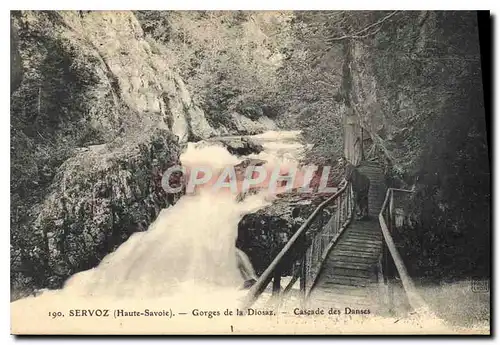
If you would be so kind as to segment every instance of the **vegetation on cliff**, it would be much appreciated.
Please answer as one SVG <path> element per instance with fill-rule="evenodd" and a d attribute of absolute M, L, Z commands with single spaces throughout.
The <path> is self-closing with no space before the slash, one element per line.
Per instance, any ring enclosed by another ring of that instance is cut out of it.
<path fill-rule="evenodd" d="M 296 117 L 289 119 L 305 129 L 306 140 L 315 145 L 309 157 L 316 162 L 330 162 L 345 151 L 341 141 L 347 118 L 362 130 L 363 136 L 364 159 L 376 160 L 386 167 L 389 180 L 394 187 L 416 187 L 412 210 L 417 221 L 415 226 L 400 236 L 415 275 L 452 279 L 465 276 L 487 276 L 489 272 L 490 209 L 491 189 L 481 71 L 477 17 L 475 12 L 431 11 L 321 12 L 296 12 L 292 27 L 295 34 L 294 47 L 282 74 L 291 106 Z"/>
<path fill-rule="evenodd" d="M 284 56 L 283 52 L 291 36 L 288 32 L 289 22 L 292 16 L 291 12 L 239 11 L 137 11 L 136 14 L 146 34 L 162 52 L 185 80 L 192 95 L 205 111 L 211 124 L 217 127 L 223 126 L 235 129 L 235 114 L 244 115 L 254 120 L 270 117 L 277 118 L 276 98 L 279 87 L 278 69 L 283 65 Z"/>
<path fill-rule="evenodd" d="M 160 209 L 172 204 L 152 182 L 165 167 L 178 161 L 180 142 L 216 134 L 215 130 L 209 126 L 200 108 L 192 102 L 181 78 L 173 73 L 159 55 L 152 53 L 134 16 L 129 12 L 79 12 L 23 11 L 12 13 L 13 44 L 19 54 L 20 69 L 14 65 L 19 76 L 11 91 L 11 261 L 13 288 L 16 293 L 43 287 L 58 287 L 70 274 L 91 267 L 134 231 L 144 230 L 156 216 Z"/>

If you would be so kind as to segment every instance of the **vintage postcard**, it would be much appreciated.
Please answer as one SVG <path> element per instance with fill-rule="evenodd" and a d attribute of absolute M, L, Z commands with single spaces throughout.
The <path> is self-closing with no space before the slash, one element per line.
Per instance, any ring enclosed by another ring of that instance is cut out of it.
<path fill-rule="evenodd" d="M 488 138 L 488 59 L 490 41 L 481 39 L 490 29 L 489 11 L 206 11 L 11 11 L 11 88 L 10 92 L 11 190 L 10 264 L 11 334 L 223 334 L 227 335 L 304 334 L 490 334 L 490 273 L 491 183 Z"/>

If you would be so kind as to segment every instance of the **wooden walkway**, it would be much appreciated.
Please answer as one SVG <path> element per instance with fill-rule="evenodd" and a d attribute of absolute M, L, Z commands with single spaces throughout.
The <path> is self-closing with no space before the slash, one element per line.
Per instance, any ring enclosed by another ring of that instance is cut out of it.
<path fill-rule="evenodd" d="M 379 303 L 379 288 L 377 272 L 377 266 L 381 253 L 383 239 L 378 218 L 378 214 L 383 203 L 386 190 L 382 168 L 369 163 L 365 163 L 358 169 L 370 179 L 369 206 L 369 212 L 370 216 L 368 220 L 354 220 L 339 238 L 337 243 L 329 253 L 324 262 L 321 270 L 308 298 L 308 306 L 312 308 L 321 307 L 334 307 L 342 310 L 346 307 L 361 309 L 370 309 L 371 314 L 376 313 Z"/>

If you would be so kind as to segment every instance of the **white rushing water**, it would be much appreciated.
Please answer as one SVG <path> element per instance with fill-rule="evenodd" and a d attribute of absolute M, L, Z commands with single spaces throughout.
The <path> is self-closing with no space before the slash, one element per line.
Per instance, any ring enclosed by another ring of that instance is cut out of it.
<path fill-rule="evenodd" d="M 209 190 L 191 195 L 185 195 L 173 206 L 162 210 L 157 218 L 147 231 L 134 234 L 114 252 L 106 256 L 97 267 L 74 275 L 65 284 L 62 290 L 45 294 L 61 294 L 74 296 L 112 299 L 127 298 L 156 298 L 171 297 L 191 299 L 195 290 L 202 294 L 223 290 L 231 295 L 240 297 L 245 292 L 240 290 L 243 280 L 237 266 L 235 251 L 238 223 L 245 214 L 253 212 L 269 204 L 268 194 L 264 193 L 248 196 L 241 202 L 237 202 L 235 193 L 213 192 Z M 290 163 L 298 159 L 303 147 L 298 141 L 299 132 L 270 132 L 253 138 L 263 144 L 265 150 L 261 154 L 250 156 L 267 160 L 271 165 L 284 161 Z M 190 143 L 180 158 L 183 166 L 192 167 L 199 165 L 208 165 L 214 168 L 221 168 L 237 164 L 247 157 L 234 157 L 223 147 L 216 145 L 209 146 Z"/>

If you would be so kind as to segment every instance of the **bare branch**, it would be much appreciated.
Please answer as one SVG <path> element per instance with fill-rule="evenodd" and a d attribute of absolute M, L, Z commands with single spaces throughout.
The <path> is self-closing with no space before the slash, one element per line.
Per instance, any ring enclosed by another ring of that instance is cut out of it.
<path fill-rule="evenodd" d="M 375 26 L 383 24 L 384 22 L 400 11 L 396 10 L 374 23 L 371 24 L 367 26 L 361 30 L 353 34 L 350 34 L 335 38 L 328 39 L 328 42 L 339 41 L 348 38 L 362 38 L 374 34 L 380 30 L 380 28 L 379 28 L 375 31 L 371 33 L 365 34 L 363 37 L 362 33 L 363 34 Z"/>
<path fill-rule="evenodd" d="M 358 39 L 362 38 L 366 38 L 366 37 L 374 35 L 380 31 L 382 27 L 383 26 L 379 26 L 377 29 L 371 32 L 361 36 L 352 36 L 352 38 Z"/>

